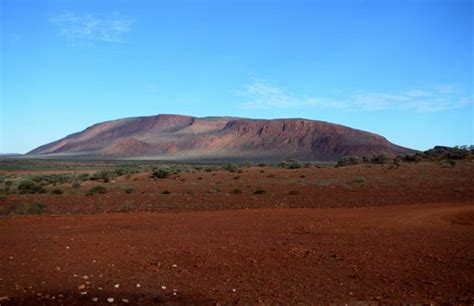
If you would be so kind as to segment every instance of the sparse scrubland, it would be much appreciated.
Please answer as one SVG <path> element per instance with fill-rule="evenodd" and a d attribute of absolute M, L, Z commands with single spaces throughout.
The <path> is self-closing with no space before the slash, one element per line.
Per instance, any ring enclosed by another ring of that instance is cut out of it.
<path fill-rule="evenodd" d="M 326 303 L 372 304 L 427 303 L 468 304 L 474 301 L 472 270 L 474 235 L 474 157 L 470 148 L 437 147 L 428 151 L 391 158 L 387 156 L 347 157 L 333 163 L 306 163 L 295 160 L 286 160 L 279 163 L 178 164 L 172 163 L 117 161 L 76 161 L 5 159 L 0 161 L 0 240 L 2 244 L 0 276 L 0 295 L 7 304 L 110 304 L 110 300 L 139 305 L 170 304 L 245 304 L 298 302 L 303 304 Z"/>

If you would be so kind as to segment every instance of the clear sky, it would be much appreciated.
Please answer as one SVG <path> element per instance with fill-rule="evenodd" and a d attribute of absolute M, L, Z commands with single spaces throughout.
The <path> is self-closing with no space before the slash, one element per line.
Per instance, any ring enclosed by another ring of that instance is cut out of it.
<path fill-rule="evenodd" d="M 118 118 L 169 113 L 202 116 L 226 115 L 259 118 L 301 117 L 338 123 L 381 134 L 394 143 L 418 149 L 426 149 L 436 145 L 461 145 L 474 143 L 473 50 L 473 0 L 373 1 L 271 1 L 158 1 L 0 0 L 0 65 L 1 69 L 0 90 L 0 152 L 26 152 L 38 146 L 81 130 L 94 123 Z"/>

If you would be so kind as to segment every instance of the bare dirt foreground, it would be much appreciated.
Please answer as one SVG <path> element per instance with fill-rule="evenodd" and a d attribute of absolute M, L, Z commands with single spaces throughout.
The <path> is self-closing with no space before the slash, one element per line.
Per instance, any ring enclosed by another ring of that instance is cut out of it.
<path fill-rule="evenodd" d="M 224 211 L 190 212 L 152 212 L 112 213 L 101 215 L 84 215 L 8 218 L 0 221 L 1 264 L 0 273 L 0 296 L 2 305 L 19 304 L 154 304 L 277 303 L 291 304 L 298 303 L 325 304 L 329 302 L 355 304 L 361 301 L 369 304 L 388 303 L 436 303 L 469 304 L 474 302 L 474 202 L 466 202 L 365 208 L 297 209 L 248 209 Z"/>

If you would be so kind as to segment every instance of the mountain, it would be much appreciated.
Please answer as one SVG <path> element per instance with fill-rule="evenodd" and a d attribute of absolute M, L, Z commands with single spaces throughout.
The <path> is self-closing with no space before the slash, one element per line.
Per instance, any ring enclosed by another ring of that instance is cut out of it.
<path fill-rule="evenodd" d="M 175 160 L 235 160 L 278 161 L 286 159 L 296 159 L 304 161 L 334 161 L 345 156 L 367 156 L 386 154 L 393 157 L 399 154 L 410 154 L 415 151 L 391 143 L 383 137 L 375 134 L 327 122 L 302 119 L 280 119 L 268 120 L 227 117 L 205 117 L 201 118 L 177 115 L 156 115 L 158 116 L 137 117 L 121 119 L 99 123 L 64 138 L 39 147 L 27 154 L 31 156 L 71 157 L 92 158 L 129 158 Z"/>

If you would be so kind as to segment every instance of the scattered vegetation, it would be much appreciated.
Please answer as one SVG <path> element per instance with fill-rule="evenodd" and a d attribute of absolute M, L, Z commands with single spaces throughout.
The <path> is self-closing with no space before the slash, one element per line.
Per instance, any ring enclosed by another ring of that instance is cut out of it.
<path fill-rule="evenodd" d="M 64 193 L 62 189 L 58 188 L 54 189 L 51 191 L 51 194 L 54 194 L 59 195 Z"/>
<path fill-rule="evenodd" d="M 100 186 L 95 186 L 89 189 L 89 190 L 86 194 L 86 195 L 91 196 L 97 194 L 105 194 L 107 191 L 107 189 L 103 186 L 98 185 Z"/>
<path fill-rule="evenodd" d="M 162 193 L 162 194 L 167 195 L 171 194 L 172 193 L 168 190 L 164 190 Z"/>
<path fill-rule="evenodd" d="M 162 168 L 153 170 L 151 177 L 154 178 L 159 179 L 163 179 L 169 177 L 170 173 L 171 172 L 167 169 L 160 169 Z"/>
<path fill-rule="evenodd" d="M 262 189 L 258 189 L 254 191 L 254 194 L 259 194 L 257 195 L 261 194 L 265 194 L 266 192 L 266 191 Z"/>
<path fill-rule="evenodd" d="M 287 161 L 283 161 L 279 163 L 279 167 L 287 169 L 298 169 L 303 167 L 303 166 L 299 161 L 295 160 L 289 160 Z"/>
<path fill-rule="evenodd" d="M 16 203 L 12 205 L 11 210 L 12 213 L 18 215 L 39 215 L 43 214 L 47 206 L 45 204 L 41 203 L 27 204 L 29 203 Z"/>

